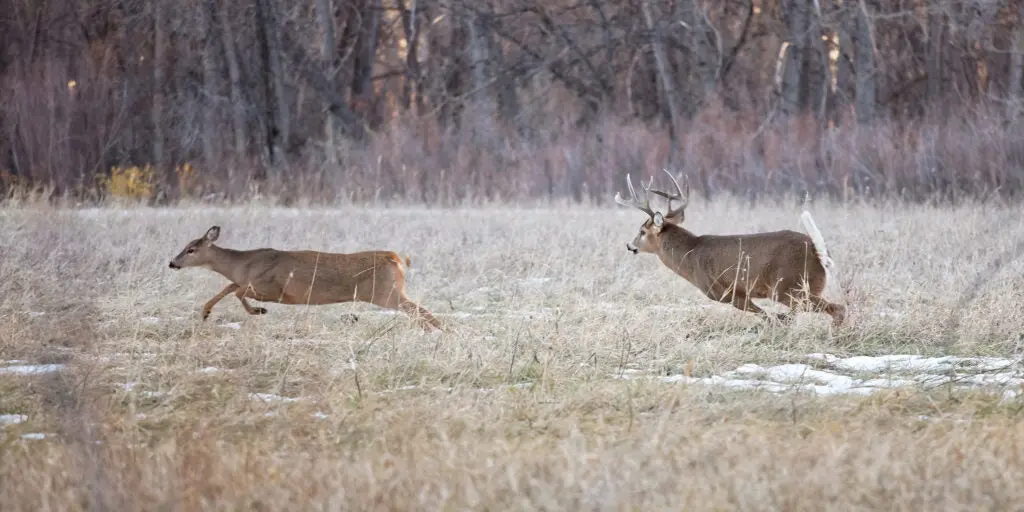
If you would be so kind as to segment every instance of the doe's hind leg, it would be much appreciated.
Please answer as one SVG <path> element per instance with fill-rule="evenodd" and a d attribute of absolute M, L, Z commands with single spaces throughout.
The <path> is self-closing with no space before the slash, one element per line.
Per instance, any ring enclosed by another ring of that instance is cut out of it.
<path fill-rule="evenodd" d="M 444 330 L 441 324 L 429 311 L 406 297 L 402 297 L 399 302 L 399 308 L 415 319 L 425 330 L 429 331 L 431 327 L 442 331 Z"/>
<path fill-rule="evenodd" d="M 397 289 L 393 289 L 386 292 L 380 292 L 376 294 L 371 302 L 381 307 L 402 311 L 417 321 L 425 330 L 429 331 L 432 327 L 439 330 L 443 330 L 439 321 L 428 311 L 414 302 L 408 299 L 403 292 Z"/>
<path fill-rule="evenodd" d="M 247 313 L 251 315 L 262 315 L 268 312 L 266 308 L 260 307 L 252 307 L 246 299 L 246 293 L 251 290 L 248 288 L 239 288 L 235 294 L 238 299 Z"/>

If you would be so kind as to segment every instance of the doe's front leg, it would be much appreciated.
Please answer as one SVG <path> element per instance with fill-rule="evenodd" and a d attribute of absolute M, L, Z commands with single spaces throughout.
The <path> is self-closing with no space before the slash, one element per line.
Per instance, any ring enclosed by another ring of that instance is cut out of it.
<path fill-rule="evenodd" d="M 201 320 L 206 320 L 212 311 L 212 307 L 225 297 L 240 288 L 238 284 L 232 283 L 227 286 L 219 293 L 203 305 Z"/>

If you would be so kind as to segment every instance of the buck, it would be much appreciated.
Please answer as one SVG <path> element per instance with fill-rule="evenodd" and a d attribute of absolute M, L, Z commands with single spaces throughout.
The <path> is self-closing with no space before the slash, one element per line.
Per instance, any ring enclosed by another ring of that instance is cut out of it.
<path fill-rule="evenodd" d="M 790 311 L 774 317 L 789 322 L 805 298 L 814 311 L 829 313 L 834 327 L 841 326 L 845 318 L 845 306 L 827 300 L 821 295 L 828 284 L 836 285 L 833 264 L 822 236 L 809 212 L 804 211 L 800 218 L 808 235 L 790 230 L 736 235 L 697 235 L 682 227 L 689 196 L 689 184 L 684 192 L 674 175 L 663 169 L 675 185 L 676 193 L 652 190 L 653 176 L 647 186 L 640 182 L 646 196 L 643 201 L 639 199 L 627 173 L 627 186 L 632 197 L 628 201 L 616 192 L 615 201 L 621 205 L 637 208 L 648 216 L 635 239 L 627 244 L 627 249 L 635 255 L 641 252 L 656 254 L 664 265 L 694 285 L 712 300 L 730 304 L 738 309 L 768 317 L 768 313 L 750 300 L 757 298 L 781 302 L 790 307 Z M 667 214 L 650 209 L 651 193 L 668 199 Z M 672 210 L 672 201 L 680 201 L 681 205 Z"/>
<path fill-rule="evenodd" d="M 203 267 L 218 273 L 232 282 L 202 307 L 202 319 L 206 320 L 215 304 L 233 292 L 249 315 L 267 314 L 266 308 L 251 306 L 247 299 L 293 305 L 320 305 L 358 301 L 370 303 L 385 308 L 403 311 L 412 317 L 427 331 L 434 329 L 443 330 L 439 321 L 428 311 L 409 299 L 406 293 L 405 268 L 411 262 L 390 251 L 369 251 L 346 254 L 315 251 L 284 251 L 267 248 L 248 250 L 237 250 L 220 247 L 214 244 L 220 233 L 220 226 L 213 226 L 202 237 L 192 241 L 170 262 L 169 267 L 176 270 L 191 267 Z"/>

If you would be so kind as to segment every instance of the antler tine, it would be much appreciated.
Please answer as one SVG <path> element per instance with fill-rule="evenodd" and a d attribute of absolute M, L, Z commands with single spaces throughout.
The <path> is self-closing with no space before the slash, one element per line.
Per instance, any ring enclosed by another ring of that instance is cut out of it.
<path fill-rule="evenodd" d="M 641 186 L 645 192 L 645 200 L 641 202 L 631 182 L 631 178 L 629 174 L 627 174 L 627 186 L 632 196 L 630 200 L 624 200 L 618 192 L 617 192 L 615 196 L 616 203 L 625 206 L 633 207 L 638 209 L 649 215 L 651 218 L 655 218 L 655 214 L 649 205 L 649 200 L 646 196 L 649 191 L 649 187 L 653 184 L 653 176 L 646 188 L 641 181 Z"/>
<path fill-rule="evenodd" d="M 671 194 L 663 191 L 655 190 L 649 191 L 667 199 L 670 212 L 665 215 L 669 217 L 678 212 L 686 208 L 688 204 L 689 190 L 689 184 L 684 175 L 684 180 L 686 183 L 686 188 L 685 192 L 676 179 L 668 170 L 663 168 L 663 170 L 670 178 L 676 189 L 676 194 Z M 671 209 L 671 202 L 674 200 L 678 200 L 682 202 L 682 205 L 675 209 Z"/>

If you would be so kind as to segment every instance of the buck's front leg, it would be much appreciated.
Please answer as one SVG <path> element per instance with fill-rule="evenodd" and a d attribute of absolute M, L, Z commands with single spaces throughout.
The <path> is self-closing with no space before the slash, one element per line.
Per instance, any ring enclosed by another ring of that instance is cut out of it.
<path fill-rule="evenodd" d="M 232 283 L 227 286 L 219 293 L 203 305 L 201 320 L 206 320 L 212 311 L 212 307 L 229 294 L 239 289 L 239 285 Z"/>
<path fill-rule="evenodd" d="M 253 315 L 262 315 L 268 313 L 267 309 L 260 307 L 254 307 L 250 305 L 246 299 L 247 291 L 250 297 L 254 296 L 250 288 L 239 288 L 235 293 L 237 297 L 248 314 Z"/>

